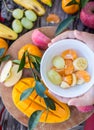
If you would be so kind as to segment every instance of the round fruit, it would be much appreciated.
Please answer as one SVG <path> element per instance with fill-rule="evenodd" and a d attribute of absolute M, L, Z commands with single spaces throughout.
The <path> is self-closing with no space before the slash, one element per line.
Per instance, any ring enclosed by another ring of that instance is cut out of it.
<path fill-rule="evenodd" d="M 65 13 L 69 14 L 73 14 L 77 12 L 79 9 L 80 0 L 76 0 L 76 2 L 79 4 L 66 5 L 68 4 L 73 0 L 62 0 L 62 9 L 63 9 Z"/>
<path fill-rule="evenodd" d="M 65 64 L 65 63 L 64 59 L 60 56 L 55 56 L 52 61 L 53 67 L 54 65 L 57 69 L 61 69 L 64 68 Z"/>
<path fill-rule="evenodd" d="M 18 52 L 18 58 L 20 61 L 25 51 L 28 51 L 30 55 L 31 54 L 39 57 L 42 57 L 42 53 L 40 49 L 36 46 L 32 44 L 27 44 L 21 48 Z M 29 62 L 27 57 L 26 59 L 26 63 L 25 68 L 30 68 Z"/>
<path fill-rule="evenodd" d="M 17 33 L 21 33 L 23 29 L 23 27 L 20 21 L 21 20 L 15 19 L 12 24 L 12 26 L 13 30 Z"/>
<path fill-rule="evenodd" d="M 31 10 L 26 10 L 25 13 L 26 18 L 30 20 L 31 21 L 36 21 L 37 20 L 37 16 L 35 12 Z"/>
<path fill-rule="evenodd" d="M 52 83 L 56 85 L 60 85 L 62 81 L 62 78 L 59 74 L 59 73 L 52 69 L 53 70 L 49 70 L 47 74 L 49 79 Z"/>
<path fill-rule="evenodd" d="M 23 16 L 23 10 L 16 8 L 18 9 L 13 10 L 12 15 L 15 19 L 21 19 Z"/>
<path fill-rule="evenodd" d="M 29 30 L 32 28 L 33 28 L 33 24 L 32 21 L 31 21 L 25 17 L 21 19 L 21 24 L 22 22 L 23 27 Z"/>
<path fill-rule="evenodd" d="M 8 48 L 8 44 L 4 39 L 0 38 L 0 49 L 3 48 L 5 49 L 4 55 L 5 54 Z"/>
<path fill-rule="evenodd" d="M 89 2 L 84 6 L 86 7 L 82 8 L 81 12 L 80 13 L 80 18 L 83 24 L 86 26 L 94 29 L 94 1 L 90 2 Z"/>
<path fill-rule="evenodd" d="M 73 63 L 75 70 L 85 70 L 87 68 L 88 64 L 87 60 L 85 58 L 81 57 L 78 58 L 73 61 Z"/>

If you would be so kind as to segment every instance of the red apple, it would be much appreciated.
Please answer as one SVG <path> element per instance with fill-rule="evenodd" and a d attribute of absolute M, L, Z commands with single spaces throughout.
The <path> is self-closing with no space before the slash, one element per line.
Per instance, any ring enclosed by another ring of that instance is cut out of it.
<path fill-rule="evenodd" d="M 83 24 L 88 27 L 94 29 L 94 2 L 92 1 L 93 2 L 88 2 L 85 6 L 81 11 L 80 14 L 80 18 Z"/>

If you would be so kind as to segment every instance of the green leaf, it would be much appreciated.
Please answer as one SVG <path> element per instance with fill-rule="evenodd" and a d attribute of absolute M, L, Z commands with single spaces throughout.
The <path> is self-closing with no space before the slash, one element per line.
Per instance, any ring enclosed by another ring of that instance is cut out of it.
<path fill-rule="evenodd" d="M 22 61 L 18 60 L 13 60 L 12 62 L 16 64 L 20 65 L 20 62 Z"/>
<path fill-rule="evenodd" d="M 31 59 L 34 66 L 36 70 L 40 73 L 40 66 L 41 58 L 37 56 L 31 55 L 30 53 L 30 59 Z"/>
<path fill-rule="evenodd" d="M 44 99 L 46 106 L 52 110 L 56 110 L 56 107 L 54 102 L 51 98 L 48 97 L 44 98 Z"/>
<path fill-rule="evenodd" d="M 34 113 L 30 116 L 28 124 L 28 129 L 30 130 L 34 130 L 34 129 L 37 125 L 43 112 L 44 111 L 38 110 L 34 112 L 32 112 Z"/>
<path fill-rule="evenodd" d="M 0 56 L 1 58 L 4 54 L 5 50 L 5 48 L 0 48 Z"/>
<path fill-rule="evenodd" d="M 10 59 L 12 57 L 9 55 L 7 55 L 1 58 L 1 62 L 4 61 L 6 61 Z"/>
<path fill-rule="evenodd" d="M 69 25 L 69 24 L 73 22 L 73 21 L 76 16 L 71 16 L 67 18 L 60 23 L 57 28 L 55 34 L 58 35 L 66 29 Z"/>
<path fill-rule="evenodd" d="M 33 64 L 35 69 L 40 73 L 40 64 L 39 64 L 36 62 L 37 63 L 33 62 L 31 63 Z"/>
<path fill-rule="evenodd" d="M 36 80 L 36 84 L 35 87 L 36 91 L 39 96 L 45 98 L 43 97 L 47 97 L 44 93 L 46 89 L 45 87 L 41 82 L 37 81 Z"/>
<path fill-rule="evenodd" d="M 18 72 L 24 68 L 25 64 L 25 58 L 26 52 L 24 52 L 24 53 L 20 62 L 20 63 L 19 67 Z"/>
<path fill-rule="evenodd" d="M 86 4 L 86 3 L 90 1 L 88 0 L 80 0 L 80 5 L 82 9 Z"/>
<path fill-rule="evenodd" d="M 29 97 L 30 95 L 34 90 L 34 88 L 30 88 L 26 89 L 22 94 L 21 93 L 20 100 L 23 100 Z"/>
<path fill-rule="evenodd" d="M 66 6 L 75 5 L 73 4 L 78 4 L 79 6 L 79 3 L 75 0 L 73 0 L 69 2 Z"/>

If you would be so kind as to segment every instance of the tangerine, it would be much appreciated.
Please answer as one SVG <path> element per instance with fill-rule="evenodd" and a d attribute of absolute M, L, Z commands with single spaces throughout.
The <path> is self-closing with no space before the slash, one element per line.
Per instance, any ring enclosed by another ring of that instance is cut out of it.
<path fill-rule="evenodd" d="M 76 0 L 77 3 L 78 1 L 78 4 L 74 4 L 70 5 L 67 6 L 67 4 L 71 2 L 73 0 L 62 0 L 62 9 L 63 9 L 65 13 L 69 14 L 73 14 L 77 12 L 78 11 L 80 6 L 79 7 L 80 0 Z"/>
<path fill-rule="evenodd" d="M 4 56 L 8 48 L 8 44 L 4 39 L 0 38 L 0 49 L 3 48 L 5 49 L 4 54 Z"/>
<path fill-rule="evenodd" d="M 18 58 L 20 61 L 25 51 L 28 51 L 30 55 L 31 54 L 39 57 L 42 57 L 42 53 L 40 49 L 36 46 L 32 44 L 27 44 L 21 48 L 18 52 Z M 25 68 L 30 68 L 29 61 L 28 62 L 28 57 L 26 57 L 26 61 Z M 32 65 L 32 67 L 33 67 L 33 66 Z"/>

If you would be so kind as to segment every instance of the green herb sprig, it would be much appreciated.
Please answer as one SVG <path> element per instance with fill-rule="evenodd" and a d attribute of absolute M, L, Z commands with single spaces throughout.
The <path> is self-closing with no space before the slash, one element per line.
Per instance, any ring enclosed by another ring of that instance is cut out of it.
<path fill-rule="evenodd" d="M 29 54 L 29 52 L 27 51 L 25 51 L 22 57 L 21 61 L 17 60 L 12 61 L 17 64 L 19 64 L 19 67 L 18 72 L 22 70 L 23 69 L 24 69 L 26 58 L 28 58 L 28 60 L 30 67 L 31 73 L 33 77 L 35 80 L 35 86 L 33 88 L 29 88 L 27 89 L 21 94 L 20 99 L 22 101 L 29 97 L 32 93 L 34 90 L 35 90 L 38 95 L 39 96 L 44 99 L 44 101 L 46 105 L 46 108 L 43 112 L 42 110 L 38 110 L 36 111 L 30 116 L 28 124 L 28 128 L 29 130 L 33 130 L 35 128 L 39 121 L 41 116 L 45 110 L 46 111 L 49 111 L 49 109 L 54 110 L 56 110 L 56 107 L 54 101 L 45 94 L 46 89 L 45 85 L 41 82 L 40 76 L 39 78 L 40 66 L 41 59 L 40 57 Z M 32 67 L 33 64 L 34 68 L 37 72 L 38 73 L 35 73 Z M 47 119 L 48 113 L 47 115 L 45 120 Z"/>
<path fill-rule="evenodd" d="M 0 64 L 4 61 L 6 61 L 10 59 L 10 55 L 4 55 L 5 51 L 5 48 L 0 48 Z"/>

